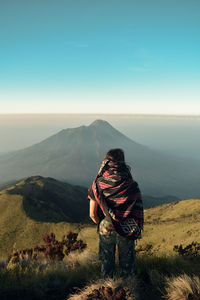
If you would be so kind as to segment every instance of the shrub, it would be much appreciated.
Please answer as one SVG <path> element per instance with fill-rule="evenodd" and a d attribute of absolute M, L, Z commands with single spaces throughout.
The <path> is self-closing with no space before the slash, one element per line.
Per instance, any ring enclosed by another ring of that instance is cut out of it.
<path fill-rule="evenodd" d="M 153 245 L 149 243 L 146 244 L 137 246 L 136 248 L 136 252 L 139 253 L 147 253 L 145 254 L 151 255 L 152 253 Z"/>
<path fill-rule="evenodd" d="M 196 257 L 200 255 L 200 243 L 196 242 L 191 242 L 193 243 L 189 244 L 185 247 L 182 246 L 182 244 L 178 245 L 175 245 L 173 249 L 173 250 L 179 254 L 179 255 L 184 256 Z"/>
<path fill-rule="evenodd" d="M 16 245 L 15 243 L 10 254 L 8 261 L 9 261 L 9 265 L 16 264 L 25 264 L 25 262 L 29 260 L 36 261 L 38 258 L 38 254 L 41 253 L 47 260 L 48 261 L 62 261 L 65 256 L 65 255 L 69 255 L 71 252 L 76 250 L 83 251 L 86 247 L 87 245 L 81 240 L 77 240 L 78 234 L 76 233 L 70 232 L 66 235 L 64 235 L 61 241 L 56 240 L 55 234 L 53 233 L 43 235 L 43 239 L 44 243 L 43 245 L 36 246 L 32 248 L 28 249 L 17 250 Z"/>

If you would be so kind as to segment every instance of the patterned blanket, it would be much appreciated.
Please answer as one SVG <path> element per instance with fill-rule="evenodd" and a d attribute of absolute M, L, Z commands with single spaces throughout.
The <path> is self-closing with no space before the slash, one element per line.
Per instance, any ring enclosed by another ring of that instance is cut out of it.
<path fill-rule="evenodd" d="M 140 237 L 141 231 L 143 227 L 143 207 L 141 193 L 139 188 L 137 182 L 133 180 L 129 169 L 124 162 L 113 162 L 107 159 L 103 161 L 99 171 L 94 181 L 88 190 L 88 198 L 91 199 L 96 200 L 105 217 L 111 219 L 116 231 L 121 235 L 128 237 L 132 239 L 136 239 Z"/>

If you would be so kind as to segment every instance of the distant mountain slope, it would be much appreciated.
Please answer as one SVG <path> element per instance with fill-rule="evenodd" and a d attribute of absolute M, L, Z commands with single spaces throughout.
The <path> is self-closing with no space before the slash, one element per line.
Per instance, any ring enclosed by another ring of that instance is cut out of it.
<path fill-rule="evenodd" d="M 200 163 L 196 163 L 168 156 L 152 150 L 133 141 L 111 126 L 107 121 L 97 120 L 91 124 L 92 125 L 63 130 L 41 142 L 28 148 L 4 155 L 0 156 L 0 183 L 25 177 L 38 174 L 45 177 L 49 176 L 64 181 L 75 184 L 87 186 L 91 183 L 95 176 L 101 161 L 106 152 L 111 148 L 118 147 L 125 149 L 127 163 L 132 167 L 132 171 L 144 194 L 158 197 L 171 195 L 183 198 L 198 197 L 200 190 L 199 186 L 200 170 Z"/>
<path fill-rule="evenodd" d="M 175 202 L 179 201 L 181 200 L 177 197 L 173 196 L 169 196 L 155 197 L 143 195 L 143 200 L 144 208 L 151 208 L 157 206 L 161 206 L 159 205 Z"/>

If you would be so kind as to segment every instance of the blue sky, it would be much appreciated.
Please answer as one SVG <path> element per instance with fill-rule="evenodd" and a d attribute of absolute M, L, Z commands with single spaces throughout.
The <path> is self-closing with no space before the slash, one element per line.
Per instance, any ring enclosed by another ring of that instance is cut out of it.
<path fill-rule="evenodd" d="M 0 113 L 113 113 L 200 114 L 200 2 L 196 0 L 143 0 L 139 1 L 131 0 L 31 0 L 0 0 Z"/>

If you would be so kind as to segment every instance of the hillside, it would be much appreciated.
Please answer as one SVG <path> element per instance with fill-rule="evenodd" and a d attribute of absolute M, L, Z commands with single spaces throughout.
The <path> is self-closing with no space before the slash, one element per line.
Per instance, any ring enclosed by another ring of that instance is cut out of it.
<path fill-rule="evenodd" d="M 164 255 L 168 256 L 174 254 L 175 254 L 173 250 L 174 245 L 181 244 L 186 245 L 194 241 L 200 242 L 200 199 L 189 199 L 166 204 L 145 210 L 144 214 L 145 216 L 145 222 L 144 229 L 141 240 L 138 240 L 136 249 L 142 254 L 147 253 L 151 255 L 161 256 Z M 91 247 L 97 251 L 98 247 L 98 242 L 95 243 L 96 231 L 95 229 L 91 227 L 87 228 L 81 230 L 80 236 L 87 239 L 87 235 L 94 242 Z"/>
<path fill-rule="evenodd" d="M 159 255 L 165 254 L 166 255 L 174 254 L 173 249 L 174 245 L 181 244 L 185 245 L 189 244 L 193 241 L 197 241 L 200 242 L 200 199 L 189 199 L 166 204 L 145 210 L 145 224 L 143 236 L 142 240 L 138 242 L 138 248 L 145 250 L 149 249 L 149 253 Z"/>
<path fill-rule="evenodd" d="M 0 256 L 6 255 L 6 251 L 12 247 L 16 241 L 18 248 L 29 247 L 41 243 L 41 238 L 44 233 L 55 232 L 57 237 L 60 238 L 70 230 L 74 230 L 79 233 L 79 237 L 86 241 L 90 251 L 97 253 L 98 245 L 98 239 L 96 227 L 88 223 L 88 203 L 86 197 L 88 191 L 84 188 L 64 183 L 51 178 L 44 178 L 40 176 L 33 176 L 20 181 L 14 185 L 0 191 Z M 195 240 L 199 241 L 200 229 L 200 200 L 196 199 L 189 199 L 165 204 L 145 210 L 145 223 L 143 237 L 138 243 L 137 248 L 142 252 L 147 252 L 158 255 L 163 254 L 169 255 L 173 253 L 173 246 L 182 243 L 185 245 Z M 145 206 L 148 206 L 149 197 L 145 197 Z"/>
<path fill-rule="evenodd" d="M 81 187 L 63 183 L 51 178 L 44 178 L 39 176 L 35 176 L 23 180 L 13 186 L 7 188 L 7 189 L 0 191 L 0 252 L 5 253 L 6 249 L 10 249 L 15 241 L 18 247 L 30 246 L 40 242 L 42 234 L 54 231 L 60 237 L 71 229 L 79 230 L 80 225 L 77 223 L 84 222 L 88 222 L 88 215 L 87 190 Z"/>
<path fill-rule="evenodd" d="M 27 246 L 35 241 L 40 242 L 43 233 L 54 231 L 59 234 L 59 236 L 66 233 L 66 230 L 75 228 L 79 231 L 82 227 L 86 228 L 80 224 L 83 223 L 88 223 L 88 212 L 87 189 L 79 186 L 75 186 L 50 178 L 46 178 L 39 176 L 33 176 L 19 181 L 14 184 L 10 182 L 11 183 L 6 184 L 7 187 L 0 191 L 0 252 L 2 247 L 4 253 L 6 248 L 10 248 L 16 240 L 19 247 L 25 245 Z M 143 197 L 145 207 L 151 206 L 158 202 L 172 200 L 173 198 L 168 199 L 164 198 L 155 198 L 146 196 L 148 197 Z M 96 236 L 91 238 L 95 240 L 96 240 Z M 93 230 L 93 227 L 91 228 L 87 230 Z"/>
<path fill-rule="evenodd" d="M 148 148 L 130 139 L 114 128 L 107 121 L 97 120 L 88 126 L 83 126 L 76 128 L 65 129 L 41 142 L 30 147 L 4 155 L 0 155 L 0 184 L 9 181 L 31 176 L 38 174 L 45 177 L 52 177 L 56 179 L 74 184 L 88 187 L 95 176 L 101 161 L 106 152 L 111 148 L 120 147 L 125 150 L 127 163 L 132 167 L 132 172 L 134 177 L 139 184 L 143 193 L 152 197 L 169 197 L 174 196 L 181 199 L 192 197 L 196 198 L 199 194 L 200 163 L 166 155 Z"/>

